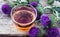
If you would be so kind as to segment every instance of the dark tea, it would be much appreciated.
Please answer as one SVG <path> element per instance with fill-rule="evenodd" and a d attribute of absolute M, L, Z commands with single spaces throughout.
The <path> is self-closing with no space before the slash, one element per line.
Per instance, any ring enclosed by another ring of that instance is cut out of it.
<path fill-rule="evenodd" d="M 27 25 L 33 21 L 35 16 L 35 15 L 32 11 L 32 13 L 29 11 L 25 10 L 21 10 L 19 11 L 18 11 L 13 14 L 13 18 L 16 23 L 24 25 L 26 24 Z"/>
<path fill-rule="evenodd" d="M 28 13 L 30 12 L 24 11 L 20 11 L 20 12 L 14 15 L 14 18 L 16 22 L 25 24 L 31 22 L 33 18 L 32 14 Z"/>

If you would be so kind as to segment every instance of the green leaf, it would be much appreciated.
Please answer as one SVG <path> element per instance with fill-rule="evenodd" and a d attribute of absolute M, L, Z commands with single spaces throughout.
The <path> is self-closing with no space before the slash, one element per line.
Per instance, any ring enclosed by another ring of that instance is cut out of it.
<path fill-rule="evenodd" d="M 53 24 L 54 26 L 57 21 L 56 16 L 52 14 L 49 15 L 51 22 L 52 27 L 53 26 Z"/>
<path fill-rule="evenodd" d="M 43 37 L 41 36 L 45 33 L 42 27 L 40 26 L 38 26 L 39 30 L 38 35 L 37 33 L 37 37 Z"/>
<path fill-rule="evenodd" d="M 48 0 L 48 4 L 52 5 L 54 2 L 54 0 Z"/>
<path fill-rule="evenodd" d="M 15 5 L 12 1 L 7 0 L 4 2 L 8 2 L 6 3 L 8 4 L 12 7 L 16 6 Z"/>
<path fill-rule="evenodd" d="M 17 1 L 13 1 L 14 5 L 18 5 L 19 3 Z"/>
<path fill-rule="evenodd" d="M 44 13 L 44 9 L 41 4 L 38 4 L 36 8 L 38 12 L 38 13 L 43 14 Z"/>
<path fill-rule="evenodd" d="M 60 7 L 53 7 L 51 8 L 59 12 L 60 14 Z"/>
<path fill-rule="evenodd" d="M 60 12 L 58 16 L 59 18 L 60 16 Z"/>
<path fill-rule="evenodd" d="M 21 3 L 21 0 L 17 0 L 18 3 Z"/>
<path fill-rule="evenodd" d="M 41 37 L 42 35 L 42 33 L 40 29 L 39 30 L 39 31 L 37 35 L 37 37 Z"/>
<path fill-rule="evenodd" d="M 52 13 L 58 18 L 55 19 L 60 20 L 60 7 L 53 7 L 52 10 L 56 12 Z"/>
<path fill-rule="evenodd" d="M 29 3 L 27 2 L 21 2 L 21 4 L 26 5 Z"/>
<path fill-rule="evenodd" d="M 41 0 L 27 0 L 29 3 L 34 2 L 39 2 Z"/>
<path fill-rule="evenodd" d="M 27 5 L 29 3 L 26 1 L 18 0 L 16 1 L 20 4 Z"/>
<path fill-rule="evenodd" d="M 58 1 L 60 2 L 60 0 L 55 0 Z"/>

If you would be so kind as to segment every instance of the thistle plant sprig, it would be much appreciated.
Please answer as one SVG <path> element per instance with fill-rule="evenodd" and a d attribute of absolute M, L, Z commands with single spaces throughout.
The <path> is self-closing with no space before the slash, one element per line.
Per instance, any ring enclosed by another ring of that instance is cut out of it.
<path fill-rule="evenodd" d="M 60 13 L 59 10 L 60 8 L 59 8 L 55 6 L 46 6 L 48 7 L 44 7 L 44 9 L 51 9 L 52 10 L 52 14 L 55 15 L 57 20 L 60 20 L 59 13 Z"/>
<path fill-rule="evenodd" d="M 45 13 L 45 10 L 41 3 L 39 2 L 37 6 L 36 7 L 38 13 L 37 14 L 37 20 L 39 20 L 41 15 Z"/>
<path fill-rule="evenodd" d="M 48 4 L 50 5 L 54 5 L 52 4 L 56 1 L 59 1 L 60 3 L 60 0 L 48 0 Z"/>
<path fill-rule="evenodd" d="M 53 12 L 53 15 L 55 15 L 58 22 L 58 20 L 60 20 L 59 12 L 60 14 L 59 10 L 55 10 L 59 8 L 55 7 L 54 6 L 55 9 L 52 8 Z"/>

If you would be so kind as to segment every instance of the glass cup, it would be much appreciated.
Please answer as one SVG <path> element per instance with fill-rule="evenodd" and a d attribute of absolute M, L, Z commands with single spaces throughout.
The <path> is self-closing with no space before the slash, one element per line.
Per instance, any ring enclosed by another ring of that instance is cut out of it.
<path fill-rule="evenodd" d="M 11 13 L 11 17 L 14 23 L 18 29 L 23 31 L 28 32 L 30 28 L 34 26 L 35 25 L 34 22 L 37 17 L 37 12 L 35 8 L 31 5 L 23 5 L 21 4 L 16 6 L 12 9 Z"/>

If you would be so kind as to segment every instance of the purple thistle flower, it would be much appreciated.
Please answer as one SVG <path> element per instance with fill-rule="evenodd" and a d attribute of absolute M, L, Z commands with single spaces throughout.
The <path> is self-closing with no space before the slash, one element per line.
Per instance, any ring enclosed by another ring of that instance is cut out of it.
<path fill-rule="evenodd" d="M 43 14 L 42 16 L 41 14 L 40 20 L 41 24 L 45 27 L 49 25 L 50 24 L 50 20 L 47 14 Z"/>
<path fill-rule="evenodd" d="M 50 37 L 59 37 L 59 32 L 58 28 L 54 27 L 50 28 L 49 28 L 47 32 L 47 36 Z"/>
<path fill-rule="evenodd" d="M 32 27 L 29 32 L 29 36 L 32 37 L 36 37 L 38 33 L 39 29 L 36 27 Z"/>
<path fill-rule="evenodd" d="M 12 7 L 11 6 L 7 4 L 3 4 L 2 7 L 2 12 L 5 14 L 9 15 L 11 11 Z"/>
<path fill-rule="evenodd" d="M 32 2 L 29 4 L 35 7 L 39 4 L 36 2 Z"/>

